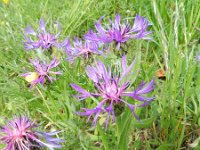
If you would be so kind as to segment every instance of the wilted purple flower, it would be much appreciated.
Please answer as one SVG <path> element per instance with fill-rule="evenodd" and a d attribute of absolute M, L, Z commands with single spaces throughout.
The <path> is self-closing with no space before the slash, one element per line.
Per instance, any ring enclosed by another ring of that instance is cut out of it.
<path fill-rule="evenodd" d="M 59 45 L 57 41 L 58 36 L 60 35 L 61 27 L 59 23 L 57 21 L 58 31 L 59 31 L 58 34 L 55 35 L 50 33 L 46 31 L 46 26 L 43 19 L 41 19 L 40 22 L 40 28 L 36 31 L 30 26 L 26 28 L 25 29 L 24 34 L 25 40 L 24 45 L 26 50 L 36 49 L 41 47 L 44 50 L 48 49 L 53 46 L 58 47 Z M 35 39 L 32 39 L 33 38 Z"/>
<path fill-rule="evenodd" d="M 97 31 L 97 33 L 96 33 L 91 30 L 85 35 L 85 39 L 92 41 L 99 42 L 107 43 L 116 42 L 118 50 L 120 47 L 121 43 L 125 43 L 128 39 L 151 39 L 151 37 L 149 37 L 150 31 L 147 31 L 147 29 L 150 24 L 147 19 L 144 18 L 138 15 L 136 15 L 134 23 L 132 27 L 131 26 L 128 22 L 126 22 L 123 24 L 120 23 L 120 16 L 118 13 L 115 18 L 115 20 L 113 23 L 110 19 L 110 25 L 106 26 L 106 28 L 103 28 L 101 23 L 103 18 L 102 16 L 95 25 L 95 27 Z"/>
<path fill-rule="evenodd" d="M 32 65 L 35 67 L 36 72 L 29 72 L 25 74 L 21 75 L 24 76 L 27 81 L 30 82 L 31 86 L 31 87 L 37 85 L 35 84 L 41 83 L 43 85 L 45 82 L 45 80 L 49 80 L 51 82 L 56 79 L 53 78 L 49 76 L 51 75 L 49 74 L 55 74 L 53 75 L 61 74 L 62 74 L 62 73 L 58 71 L 59 72 L 55 72 L 51 71 L 51 69 L 57 67 L 59 65 L 60 61 L 59 61 L 55 58 L 49 63 L 51 64 L 41 64 L 39 60 L 31 60 Z"/>
<path fill-rule="evenodd" d="M 50 148 L 48 149 L 53 150 L 56 148 L 61 148 L 60 142 L 63 142 L 63 140 L 56 138 L 52 137 L 55 135 L 60 132 L 51 132 L 47 133 L 43 132 L 40 132 L 36 130 L 37 126 L 34 121 L 33 123 L 29 118 L 24 116 L 25 117 L 20 116 L 19 118 L 15 118 L 11 121 L 6 124 L 5 126 L 1 127 L 0 132 L 0 141 L 1 141 L 5 144 L 6 144 L 5 150 L 33 150 L 37 148 L 38 149 L 42 149 L 45 147 Z"/>
<path fill-rule="evenodd" d="M 90 97 L 101 97 L 102 100 L 95 108 L 91 109 L 83 108 L 81 109 L 85 111 L 83 112 L 78 112 L 79 115 L 84 116 L 88 116 L 88 121 L 94 114 L 94 119 L 93 124 L 96 125 L 96 122 L 101 112 L 102 113 L 106 113 L 108 114 L 106 122 L 106 127 L 108 124 L 108 122 L 111 115 L 112 117 L 113 122 L 115 119 L 115 115 L 114 106 L 120 105 L 123 103 L 127 105 L 130 109 L 134 116 L 138 119 L 134 111 L 136 107 L 141 107 L 145 106 L 151 102 L 156 97 L 151 97 L 149 98 L 144 95 L 150 92 L 154 89 L 154 80 L 147 84 L 143 81 L 140 86 L 136 89 L 132 91 L 128 92 L 127 89 L 128 89 L 130 85 L 130 81 L 125 81 L 127 82 L 122 81 L 130 72 L 133 68 L 134 62 L 129 66 L 127 66 L 126 60 L 126 56 L 124 55 L 122 59 L 122 71 L 117 75 L 112 73 L 111 69 L 109 66 L 108 70 L 103 63 L 99 61 L 97 62 L 96 66 L 88 66 L 86 70 L 86 72 L 88 76 L 94 83 L 97 90 L 97 92 L 95 93 L 91 93 L 88 91 L 83 89 L 77 85 L 73 84 L 71 84 L 72 88 L 79 92 L 79 94 L 75 96 L 78 100 L 83 100 Z M 125 101 L 123 97 L 127 97 L 126 96 L 142 102 L 142 104 L 137 105 L 131 104 L 126 101 Z"/>
<path fill-rule="evenodd" d="M 78 57 L 82 56 L 87 59 L 88 59 L 91 54 L 95 54 L 98 55 L 103 53 L 100 51 L 99 50 L 99 44 L 95 43 L 97 42 L 87 41 L 88 40 L 82 41 L 81 39 L 77 38 L 75 38 L 73 44 L 73 46 L 71 45 L 69 40 L 68 39 L 66 40 L 62 43 L 62 48 L 63 46 L 68 57 L 67 58 L 68 61 L 72 61 Z"/>

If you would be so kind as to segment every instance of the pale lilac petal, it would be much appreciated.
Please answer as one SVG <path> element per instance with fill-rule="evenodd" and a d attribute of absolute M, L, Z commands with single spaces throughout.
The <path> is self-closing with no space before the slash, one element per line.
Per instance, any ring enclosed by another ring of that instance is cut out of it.
<path fill-rule="evenodd" d="M 71 47 L 70 42 L 70 40 L 69 39 L 65 39 L 60 45 L 61 48 L 67 51 L 68 47 Z"/>
<path fill-rule="evenodd" d="M 43 17 L 40 21 L 40 29 L 44 32 L 46 32 L 46 27 Z"/>
<path fill-rule="evenodd" d="M 86 69 L 86 73 L 88 77 L 92 80 L 97 83 L 98 81 L 98 77 L 94 69 L 92 68 L 94 67 L 88 66 Z"/>
<path fill-rule="evenodd" d="M 128 105 L 134 117 L 139 121 L 140 121 L 139 117 L 137 116 L 135 112 L 135 108 L 134 105 L 130 105 L 132 104 Z"/>
<path fill-rule="evenodd" d="M 126 61 L 126 57 L 125 54 L 122 58 L 122 65 L 123 71 L 121 76 L 120 79 L 121 80 L 130 72 L 131 72 L 132 69 L 136 61 L 136 60 L 133 61 L 130 66 L 127 67 Z"/>
<path fill-rule="evenodd" d="M 81 94 L 76 96 L 79 100 L 83 100 L 87 98 L 92 96 L 90 93 L 79 86 L 75 84 L 70 84 L 73 89 L 80 93 Z"/>
<path fill-rule="evenodd" d="M 149 97 L 144 97 L 144 94 L 146 94 L 150 92 L 155 88 L 154 84 L 154 80 L 153 79 L 150 83 L 145 86 L 145 82 L 142 82 L 140 86 L 135 90 L 132 92 L 127 92 L 122 95 L 127 96 L 128 96 L 140 101 L 150 101 L 154 99 L 155 99 L 155 97 L 147 98 Z"/>
<path fill-rule="evenodd" d="M 99 38 L 97 34 L 94 32 L 92 31 L 94 30 L 89 30 L 89 32 L 85 34 L 84 39 L 91 41 L 98 42 L 99 42 Z"/>
<path fill-rule="evenodd" d="M 142 87 L 144 88 L 138 91 L 137 90 L 137 94 L 145 94 L 150 92 L 155 88 L 154 84 L 154 80 L 150 80 L 152 81 L 144 87 Z"/>
<path fill-rule="evenodd" d="M 26 29 L 25 27 L 24 34 L 27 34 L 36 35 L 36 33 L 32 27 L 30 26 L 29 25 Z"/>
<path fill-rule="evenodd" d="M 57 57 L 54 57 L 54 58 L 48 66 L 47 72 L 48 71 L 53 68 L 57 67 L 60 63 L 60 61 L 55 58 Z"/>
<path fill-rule="evenodd" d="M 95 25 L 97 31 L 102 35 L 106 35 L 105 31 L 106 33 L 106 31 L 102 26 L 101 24 L 102 20 L 104 17 L 105 16 L 102 16 Z"/>
<path fill-rule="evenodd" d="M 116 29 L 120 30 L 120 15 L 118 13 L 115 18 L 115 27 Z"/>

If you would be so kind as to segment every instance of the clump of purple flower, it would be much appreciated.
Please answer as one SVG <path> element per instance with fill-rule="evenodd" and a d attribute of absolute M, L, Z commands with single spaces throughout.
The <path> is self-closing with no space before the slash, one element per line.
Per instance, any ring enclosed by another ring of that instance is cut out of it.
<path fill-rule="evenodd" d="M 94 117 L 93 124 L 96 125 L 97 120 L 100 114 L 102 113 L 106 113 L 108 114 L 106 122 L 106 128 L 107 126 L 111 115 L 113 123 L 115 120 L 115 115 L 114 106 L 119 105 L 123 103 L 127 105 L 130 109 L 133 115 L 138 119 L 134 111 L 136 107 L 142 107 L 148 105 L 151 101 L 155 99 L 155 97 L 146 97 L 145 95 L 153 90 L 155 86 L 154 85 L 154 80 L 150 81 L 150 83 L 148 83 L 142 82 L 140 86 L 136 89 L 131 91 L 127 91 L 130 86 L 130 81 L 124 81 L 125 77 L 129 74 L 132 69 L 134 65 L 134 61 L 132 62 L 130 66 L 127 66 L 126 56 L 124 55 L 122 59 L 122 71 L 115 74 L 112 72 L 111 67 L 106 68 L 106 67 L 102 62 L 98 61 L 96 65 L 97 66 L 88 66 L 86 70 L 86 72 L 88 76 L 94 83 L 96 89 L 96 93 L 92 93 L 74 84 L 71 84 L 72 88 L 78 92 L 79 92 L 79 94 L 75 96 L 78 100 L 83 100 L 90 97 L 100 97 L 102 100 L 95 108 L 91 109 L 86 108 L 82 108 L 83 112 L 78 112 L 79 115 L 84 116 L 88 116 L 88 121 L 93 115 Z M 124 97 L 130 97 L 143 103 L 136 105 L 129 103 L 125 101 Z"/>
<path fill-rule="evenodd" d="M 73 46 L 71 45 L 69 40 L 67 40 L 65 41 L 63 46 L 68 57 L 67 58 L 68 61 L 72 61 L 78 57 L 82 56 L 86 59 L 88 59 L 90 55 L 94 54 L 99 55 L 103 53 L 99 50 L 99 45 L 98 43 L 86 40 L 84 41 L 78 38 L 75 38 L 73 44 Z"/>
<path fill-rule="evenodd" d="M 28 117 L 24 116 L 25 117 L 20 116 L 19 118 L 15 118 L 11 121 L 10 121 L 4 126 L 0 128 L 0 141 L 6 144 L 5 150 L 32 150 L 37 149 L 39 150 L 44 148 L 45 147 L 50 148 L 48 149 L 53 150 L 56 148 L 61 148 L 60 142 L 63 142 L 63 140 L 53 137 L 55 135 L 60 132 L 48 132 L 50 133 L 41 132 L 36 129 L 37 127 L 36 123 L 31 121 Z"/>
<path fill-rule="evenodd" d="M 146 19 L 138 15 L 136 15 L 133 26 L 131 28 L 131 25 L 127 22 L 126 22 L 122 24 L 121 21 L 119 13 L 115 18 L 115 21 L 110 20 L 110 24 L 105 27 L 103 27 L 101 22 L 102 22 L 103 17 L 101 17 L 95 25 L 97 32 L 95 32 L 91 30 L 85 35 L 85 39 L 92 41 L 104 43 L 110 43 L 114 41 L 117 45 L 117 48 L 120 49 L 120 47 L 121 43 L 125 43 L 127 40 L 132 39 L 150 39 L 152 38 L 148 36 L 151 32 L 146 29 L 150 26 L 150 25 L 149 21 Z"/>
<path fill-rule="evenodd" d="M 58 38 L 60 34 L 61 28 L 59 23 L 57 23 L 59 33 L 55 35 L 50 33 L 47 31 L 46 30 L 46 25 L 43 19 L 41 19 L 39 25 L 40 23 L 40 27 L 39 30 L 36 31 L 30 26 L 25 29 L 24 34 L 25 41 L 24 42 L 25 49 L 28 50 L 42 48 L 42 50 L 45 50 L 50 48 L 54 46 L 57 47 L 59 47 L 59 43 L 57 42 L 57 38 Z"/>
<path fill-rule="evenodd" d="M 37 71 L 34 73 L 38 74 L 31 80 L 30 81 L 31 87 L 32 87 L 39 83 L 43 85 L 45 82 L 45 80 L 47 80 L 51 82 L 53 82 L 54 78 L 49 75 L 51 74 L 55 74 L 53 75 L 62 74 L 59 70 L 58 72 L 51 71 L 51 69 L 57 67 L 59 65 L 60 61 L 59 61 L 55 58 L 49 63 L 51 64 L 44 64 L 39 62 L 41 61 L 37 60 L 31 60 L 32 65 L 35 67 L 35 71 Z M 28 73 L 21 75 L 24 76 L 26 78 L 32 75 L 32 72 L 28 72 Z"/>

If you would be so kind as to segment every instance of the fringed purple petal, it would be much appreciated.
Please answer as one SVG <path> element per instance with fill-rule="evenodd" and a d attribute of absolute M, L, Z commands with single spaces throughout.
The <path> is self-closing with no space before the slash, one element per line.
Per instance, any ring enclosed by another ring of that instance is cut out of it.
<path fill-rule="evenodd" d="M 138 88 L 139 89 L 137 89 L 132 92 L 126 92 L 122 95 L 127 96 L 128 96 L 140 101 L 150 101 L 154 99 L 155 99 L 155 97 L 147 98 L 149 97 L 144 97 L 143 94 L 146 94 L 150 92 L 155 88 L 154 84 L 154 80 L 153 79 L 150 83 L 145 86 L 145 84 L 143 81 L 141 84 Z"/>
<path fill-rule="evenodd" d="M 120 30 L 120 15 L 118 13 L 115 18 L 115 27 L 116 29 Z"/>
<path fill-rule="evenodd" d="M 108 127 L 108 123 L 110 118 L 110 115 L 112 115 L 112 120 L 114 123 L 115 117 L 115 115 L 113 107 L 113 100 L 108 107 L 104 109 L 107 111 L 108 115 L 106 121 L 106 129 Z"/>
<path fill-rule="evenodd" d="M 93 67 L 89 66 L 86 68 L 86 73 L 88 77 L 92 80 L 93 80 L 93 82 L 97 83 L 98 81 L 98 77 L 96 73 L 96 72 Z"/>
<path fill-rule="evenodd" d="M 65 39 L 60 45 L 61 48 L 65 50 L 66 54 L 68 52 L 66 52 L 69 46 L 70 47 L 71 47 L 70 42 L 70 40 L 69 39 Z"/>
<path fill-rule="evenodd" d="M 60 71 L 56 72 L 50 71 L 48 72 L 55 75 L 60 75 L 64 73 Z"/>
<path fill-rule="evenodd" d="M 151 39 L 152 38 L 147 36 L 152 32 L 147 31 L 147 29 L 150 25 L 149 21 L 143 17 L 142 17 L 138 15 L 136 15 L 133 27 L 132 27 L 131 31 L 133 34 L 132 33 L 131 38 L 147 39 Z"/>
<path fill-rule="evenodd" d="M 87 91 L 83 89 L 79 86 L 75 84 L 70 84 L 73 89 L 80 93 L 81 94 L 76 96 L 79 100 L 83 100 L 87 98 L 92 96 L 91 93 L 90 93 Z"/>
<path fill-rule="evenodd" d="M 40 23 L 40 29 L 44 32 L 46 32 L 46 26 L 43 18 L 41 19 L 39 25 Z"/>
<path fill-rule="evenodd" d="M 137 89 L 137 94 L 145 94 L 151 92 L 153 89 L 154 91 L 155 85 L 154 84 L 154 80 L 151 80 L 151 82 L 145 86 L 143 85 L 141 85 L 141 87 L 139 87 L 141 90 L 138 91 Z M 142 89 L 140 88 L 142 87 Z"/>
<path fill-rule="evenodd" d="M 25 34 L 37 35 L 33 28 L 30 26 L 28 26 L 28 27 L 24 29 L 24 34 L 27 35 Z"/>
<path fill-rule="evenodd" d="M 130 109 L 134 117 L 139 121 L 140 121 L 139 117 L 136 115 L 135 110 L 135 106 L 130 104 L 128 106 Z"/>
<path fill-rule="evenodd" d="M 89 32 L 85 34 L 84 39 L 95 42 L 99 42 L 99 38 L 97 34 L 98 33 L 93 32 L 93 30 L 89 30 Z"/>
<path fill-rule="evenodd" d="M 105 17 L 103 16 L 102 16 L 95 25 L 96 30 L 102 35 L 100 36 L 105 36 L 107 34 L 105 32 L 107 31 L 102 27 L 101 23 L 103 18 Z"/>
<path fill-rule="evenodd" d="M 54 57 L 50 64 L 48 66 L 47 72 L 51 69 L 57 67 L 60 63 L 60 61 L 55 58 L 57 57 Z"/>
<path fill-rule="evenodd" d="M 93 121 L 93 125 L 96 126 L 96 123 L 98 118 L 101 112 L 102 113 L 104 111 L 102 107 L 103 107 L 103 106 L 106 101 L 107 100 L 104 100 L 100 102 L 96 107 L 92 109 L 82 108 L 84 111 L 85 112 L 77 112 L 78 115 L 84 116 L 88 116 L 88 121 L 91 117 L 91 116 L 95 115 Z"/>
<path fill-rule="evenodd" d="M 122 58 L 122 67 L 123 71 L 121 76 L 120 79 L 121 80 L 131 71 L 136 61 L 136 60 L 133 61 L 130 66 L 127 67 L 126 57 L 125 54 Z"/>
<path fill-rule="evenodd" d="M 30 72 L 26 73 L 21 75 L 21 76 L 25 77 L 31 74 Z"/>

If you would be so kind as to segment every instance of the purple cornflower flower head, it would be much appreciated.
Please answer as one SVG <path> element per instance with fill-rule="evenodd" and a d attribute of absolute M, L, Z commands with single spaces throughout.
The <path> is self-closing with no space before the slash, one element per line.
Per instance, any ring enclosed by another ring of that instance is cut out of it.
<path fill-rule="evenodd" d="M 55 135 L 60 132 L 48 132 L 50 133 L 40 132 L 36 130 L 37 126 L 34 121 L 33 123 L 28 117 L 22 116 L 24 117 L 20 116 L 19 118 L 15 118 L 11 121 L 8 122 L 7 125 L 4 126 L 0 128 L 0 141 L 5 144 L 6 144 L 5 150 L 34 150 L 35 148 L 39 149 L 43 149 L 45 147 L 50 148 L 48 149 L 53 150 L 56 148 L 61 148 L 60 142 L 63 142 L 63 140 L 56 138 L 52 137 Z"/>
<path fill-rule="evenodd" d="M 73 43 L 73 47 L 71 44 L 69 40 L 68 39 L 66 40 L 62 43 L 62 48 L 63 46 L 68 57 L 67 58 L 68 61 L 72 61 L 78 57 L 84 56 L 83 57 L 86 59 L 88 59 L 91 54 L 94 54 L 99 55 L 103 53 L 99 50 L 99 44 L 98 44 L 95 42 L 85 40 L 85 41 L 82 40 L 78 38 L 75 38 Z"/>
<path fill-rule="evenodd" d="M 133 67 L 135 61 L 132 62 L 130 66 L 127 66 L 126 60 L 126 56 L 124 55 L 122 59 L 122 71 L 118 71 L 117 75 L 112 73 L 111 68 L 112 67 L 106 68 L 106 67 L 102 62 L 98 61 L 96 65 L 97 66 L 88 66 L 86 70 L 86 72 L 89 78 L 93 81 L 95 86 L 97 90 L 94 94 L 84 89 L 77 85 L 73 84 L 71 84 L 72 88 L 78 92 L 79 92 L 79 94 L 74 96 L 80 101 L 90 97 L 100 97 L 102 100 L 95 108 L 91 109 L 86 108 L 82 108 L 83 112 L 78 112 L 79 115 L 84 116 L 88 116 L 88 121 L 93 116 L 94 116 L 93 125 L 96 125 L 96 122 L 98 118 L 101 113 L 107 113 L 108 115 L 106 121 L 106 128 L 107 126 L 111 115 L 113 123 L 115 120 L 115 115 L 114 106 L 125 104 L 129 107 L 133 115 L 139 120 L 139 119 L 136 115 L 134 110 L 138 107 L 142 107 L 148 105 L 151 101 L 155 99 L 155 97 L 150 97 L 150 98 L 144 95 L 149 93 L 155 88 L 154 84 L 154 80 L 153 80 L 149 83 L 142 82 L 140 86 L 136 89 L 132 91 L 127 91 L 130 85 L 130 81 L 124 81 L 125 77 L 129 74 Z M 129 103 L 123 99 L 125 98 L 123 97 L 130 97 L 143 103 L 136 105 Z"/>
<path fill-rule="evenodd" d="M 58 30 L 58 34 L 55 35 L 50 33 L 46 31 L 46 24 L 45 24 L 43 19 L 41 19 L 40 22 L 40 28 L 36 31 L 30 26 L 26 28 L 25 29 L 24 34 L 25 40 L 24 45 L 26 50 L 36 49 L 41 47 L 43 51 L 44 50 L 51 48 L 52 46 L 59 47 L 59 45 L 57 41 L 57 39 L 59 36 L 61 31 L 61 27 L 59 23 L 57 21 Z M 32 39 L 34 36 L 34 40 Z"/>
<path fill-rule="evenodd" d="M 51 64 L 43 64 L 39 62 L 41 61 L 37 60 L 31 60 L 32 65 L 35 67 L 36 72 L 29 72 L 22 75 L 28 82 L 30 82 L 31 87 L 32 87 L 39 83 L 43 85 L 45 82 L 45 80 L 47 80 L 51 82 L 53 82 L 54 78 L 50 77 L 50 74 L 55 74 L 53 75 L 61 74 L 62 74 L 62 73 L 58 71 L 59 72 L 55 72 L 51 71 L 51 69 L 57 67 L 59 65 L 60 61 L 59 61 L 55 58 L 49 63 Z"/>
<path fill-rule="evenodd" d="M 85 39 L 92 41 L 106 43 L 110 43 L 114 41 L 117 45 L 117 48 L 120 49 L 120 47 L 121 43 L 125 43 L 128 39 L 151 39 L 151 37 L 149 37 L 150 31 L 147 31 L 148 26 L 150 26 L 150 24 L 148 20 L 138 15 L 136 15 L 134 23 L 132 27 L 131 26 L 128 22 L 127 22 L 123 24 L 120 23 L 120 16 L 121 15 L 117 14 L 114 22 L 110 20 L 110 25 L 109 25 L 105 28 L 104 29 L 101 23 L 103 18 L 102 16 L 95 25 L 95 27 L 97 31 L 96 33 L 91 30 L 85 35 Z"/>

